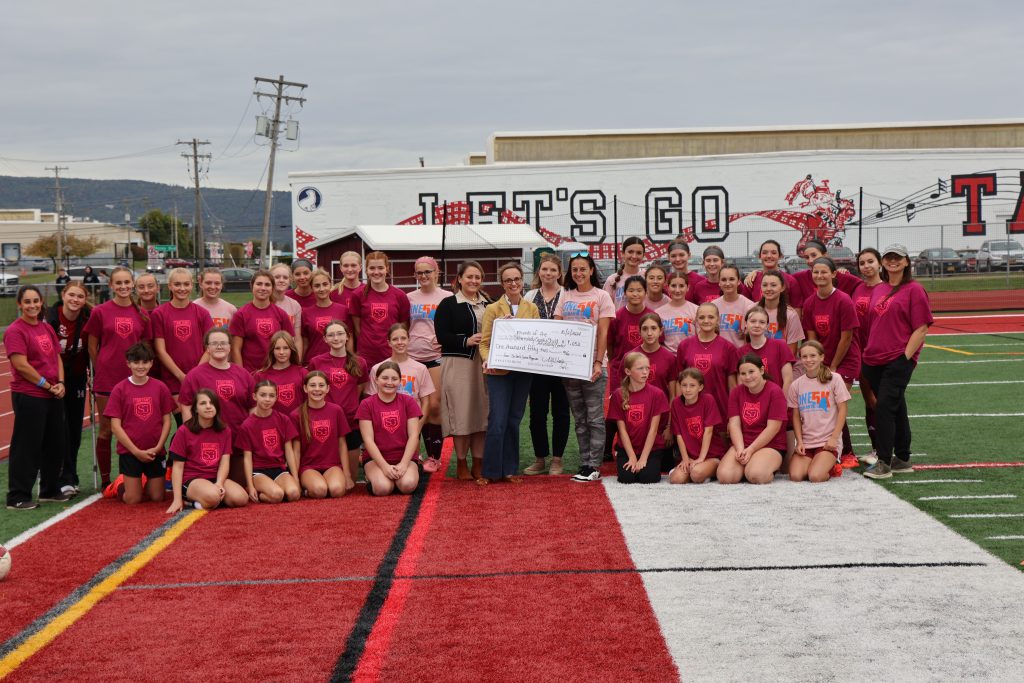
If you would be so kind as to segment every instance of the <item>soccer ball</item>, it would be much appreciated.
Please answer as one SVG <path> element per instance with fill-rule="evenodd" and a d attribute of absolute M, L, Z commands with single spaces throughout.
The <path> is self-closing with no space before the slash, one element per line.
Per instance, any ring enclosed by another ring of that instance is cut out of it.
<path fill-rule="evenodd" d="M 9 574 L 12 565 L 11 556 L 7 549 L 2 545 L 0 545 L 0 582 Z"/>

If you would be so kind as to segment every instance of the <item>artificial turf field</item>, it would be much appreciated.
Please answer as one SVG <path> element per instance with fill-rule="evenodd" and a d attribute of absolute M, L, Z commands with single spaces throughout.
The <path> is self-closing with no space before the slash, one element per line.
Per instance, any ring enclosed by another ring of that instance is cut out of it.
<path fill-rule="evenodd" d="M 532 477 L 522 486 L 476 486 L 436 476 L 411 498 L 371 499 L 361 490 L 341 500 L 186 514 L 169 521 L 156 504 L 131 509 L 104 499 L 14 546 L 15 570 L 0 586 L 0 675 L 10 670 L 10 680 L 180 680 L 203 678 L 410 680 L 427 676 L 444 680 L 881 679 L 1013 678 L 1024 665 L 1024 574 L 1024 485 L 1024 452 L 1020 388 L 1024 383 L 1024 333 L 929 337 L 909 395 L 916 465 L 927 467 L 981 463 L 1007 466 L 920 470 L 877 484 L 850 473 L 821 486 L 777 480 L 771 487 L 666 486 L 579 485 L 560 477 Z M 45 506 L 39 511 L 1 514 L 0 539 L 10 539 L 60 506 Z M 867 442 L 861 418 L 850 417 L 855 445 Z M 533 461 L 525 428 L 523 465 Z M 857 394 L 850 412 L 863 414 Z"/>

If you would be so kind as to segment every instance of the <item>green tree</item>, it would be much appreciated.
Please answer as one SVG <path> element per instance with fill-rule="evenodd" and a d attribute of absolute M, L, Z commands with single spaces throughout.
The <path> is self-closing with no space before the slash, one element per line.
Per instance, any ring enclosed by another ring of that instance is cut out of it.
<path fill-rule="evenodd" d="M 75 257 L 86 257 L 95 253 L 107 243 L 97 236 L 85 238 L 66 233 L 65 240 L 65 255 Z M 50 258 L 56 267 L 57 251 L 57 232 L 47 235 L 41 236 L 25 249 L 25 253 L 29 255 Z"/>
<path fill-rule="evenodd" d="M 139 221 L 139 229 L 144 232 L 149 231 L 149 244 L 174 244 L 174 232 L 176 227 L 178 235 L 178 254 L 192 254 L 192 237 L 190 229 L 180 221 L 176 221 L 174 217 L 158 209 L 154 209 L 146 213 Z"/>

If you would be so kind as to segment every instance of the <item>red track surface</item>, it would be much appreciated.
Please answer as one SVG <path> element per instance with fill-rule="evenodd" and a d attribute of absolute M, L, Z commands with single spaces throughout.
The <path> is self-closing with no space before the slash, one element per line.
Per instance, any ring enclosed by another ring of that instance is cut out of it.
<path fill-rule="evenodd" d="M 958 291 L 950 292 L 929 292 L 929 298 L 933 311 L 974 311 L 1007 310 L 1024 308 L 1024 289 L 1011 289 L 1007 290 Z"/>
<path fill-rule="evenodd" d="M 965 314 L 963 315 L 944 315 L 935 317 L 935 322 L 929 330 L 929 335 L 963 334 L 967 333 L 978 334 L 991 334 L 1024 332 L 1024 314 L 996 314 L 992 315 L 976 314 Z"/>

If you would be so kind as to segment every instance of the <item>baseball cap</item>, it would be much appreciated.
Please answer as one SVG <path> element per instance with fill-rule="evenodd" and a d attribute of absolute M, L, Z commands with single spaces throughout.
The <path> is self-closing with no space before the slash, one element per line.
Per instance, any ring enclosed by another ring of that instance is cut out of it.
<path fill-rule="evenodd" d="M 882 255 L 895 254 L 902 257 L 909 257 L 908 251 L 906 245 L 895 243 L 888 246 L 883 250 Z"/>

